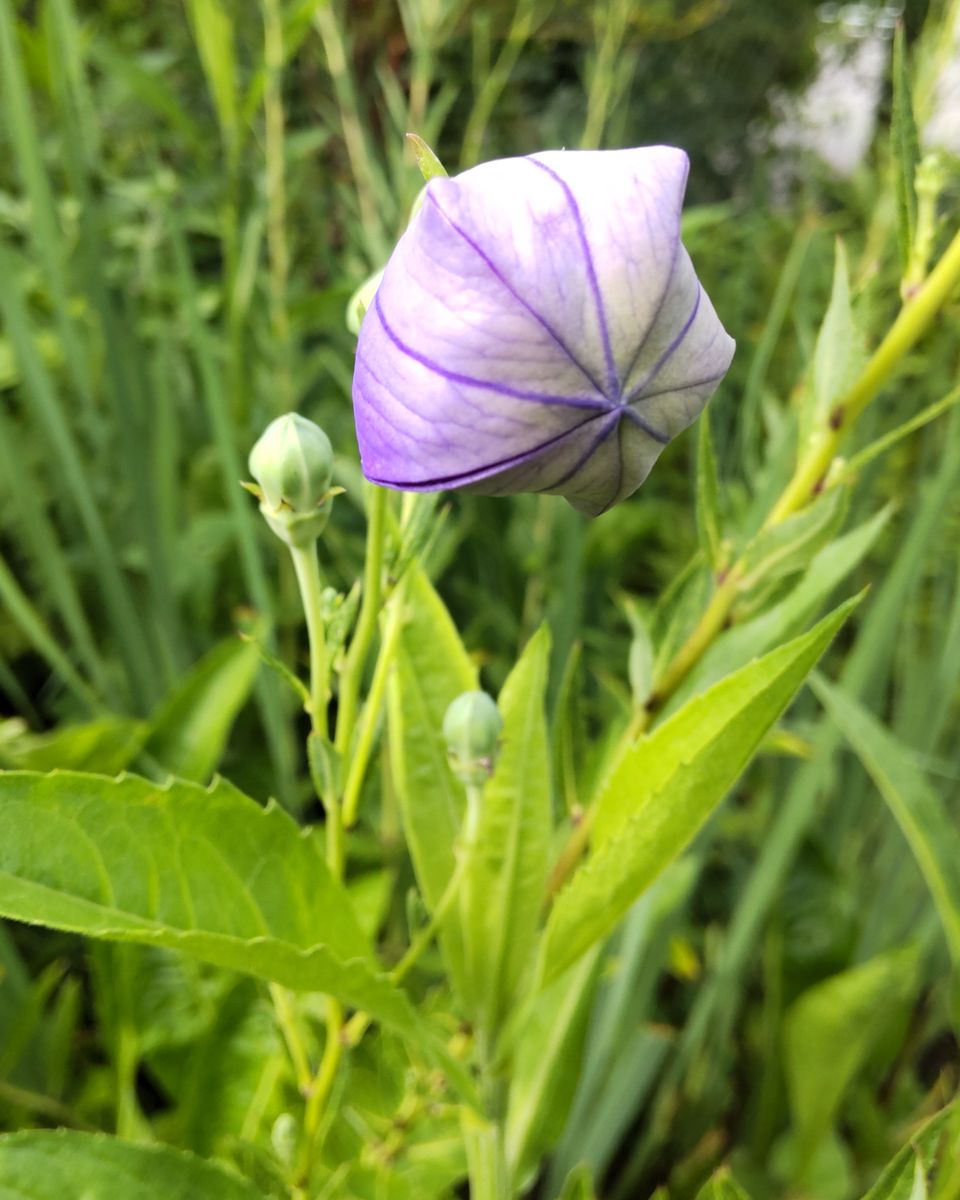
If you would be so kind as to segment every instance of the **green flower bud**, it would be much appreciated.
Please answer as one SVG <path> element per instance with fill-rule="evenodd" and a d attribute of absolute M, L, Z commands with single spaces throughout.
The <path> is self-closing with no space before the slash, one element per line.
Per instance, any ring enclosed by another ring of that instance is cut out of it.
<path fill-rule="evenodd" d="M 335 492 L 331 487 L 333 452 L 329 439 L 320 427 L 296 413 L 288 413 L 272 422 L 257 441 L 249 457 L 249 467 L 257 486 L 251 489 L 259 498 L 261 511 L 275 533 L 290 545 L 304 546 L 319 536 L 329 516 L 330 502 Z"/>
<path fill-rule="evenodd" d="M 443 721 L 443 735 L 446 742 L 452 771 L 465 786 L 479 786 L 492 775 L 498 751 L 503 724 L 502 718 L 493 699 L 483 691 L 471 691 L 462 694 L 453 701 L 448 708 Z"/>
<path fill-rule="evenodd" d="M 372 302 L 383 276 L 385 269 L 381 268 L 368 277 L 355 291 L 348 302 L 346 312 L 346 322 L 348 330 L 355 335 L 357 335 L 366 312 Z"/>

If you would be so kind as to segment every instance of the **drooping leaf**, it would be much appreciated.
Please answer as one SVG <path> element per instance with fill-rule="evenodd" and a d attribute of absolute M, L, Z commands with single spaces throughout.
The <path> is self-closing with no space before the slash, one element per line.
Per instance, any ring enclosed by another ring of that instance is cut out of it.
<path fill-rule="evenodd" d="M 918 1163 L 926 1171 L 931 1168 L 950 1116 L 955 1112 L 955 1105 L 951 1104 L 925 1122 L 886 1166 L 878 1180 L 866 1194 L 862 1200 L 911 1200 Z"/>
<path fill-rule="evenodd" d="M 203 783 L 207 782 L 219 763 L 234 721 L 248 698 L 255 682 L 261 657 L 255 643 L 232 636 L 219 644 L 202 659 L 164 703 L 154 718 L 152 731 L 146 747 L 148 753 L 163 767 L 178 777 Z"/>
<path fill-rule="evenodd" d="M 111 1200 L 115 1197 L 135 1197 L 139 1200 L 185 1200 L 190 1196 L 207 1200 L 260 1200 L 260 1192 L 241 1177 L 213 1163 L 170 1147 L 133 1144 L 105 1136 L 64 1130 L 54 1131 L 33 1130 L 0 1136 L 0 1200 L 62 1200 L 66 1197 L 82 1197 L 86 1200 Z"/>
<path fill-rule="evenodd" d="M 460 693 L 477 688 L 477 675 L 448 613 L 426 575 L 416 566 L 410 568 L 405 587 L 406 622 L 400 636 L 388 692 L 388 733 L 392 782 L 398 799 L 407 842 L 417 879 L 427 905 L 432 908 L 440 899 L 454 867 L 454 846 L 460 827 L 465 800 L 462 786 L 451 773 L 441 727 L 447 707 Z M 456 982 L 463 987 L 463 956 L 455 919 L 444 922 L 442 943 Z"/>
<path fill-rule="evenodd" d="M 474 970 L 470 978 L 471 996 L 488 1028 L 493 1029 L 511 1008 L 522 978 L 531 966 L 547 876 L 552 829 L 549 752 L 544 704 L 550 653 L 550 636 L 544 625 L 531 639 L 504 686 L 498 704 L 504 722 L 500 750 L 493 776 L 484 788 L 480 821 L 473 858 L 470 893 L 480 901 L 480 911 L 469 913 Z"/>
<path fill-rule="evenodd" d="M 904 30 L 902 20 L 896 28 L 893 44 L 893 94 L 891 120 L 891 138 L 895 177 L 898 243 L 902 274 L 906 274 L 909 266 L 917 228 L 918 206 L 915 185 L 915 177 L 920 155 L 918 135 L 914 116 L 906 51 Z"/>
<path fill-rule="evenodd" d="M 846 1089 L 862 1068 L 879 1041 L 914 993 L 919 956 L 915 948 L 909 947 L 884 954 L 831 977 L 805 991 L 788 1010 L 784 1024 L 784 1050 L 786 1075 L 800 1161 L 813 1154 L 823 1137 L 829 1133 Z"/>
<path fill-rule="evenodd" d="M 318 839 L 303 832 L 276 804 L 263 808 L 221 779 L 208 789 L 180 780 L 160 786 L 130 775 L 117 779 L 66 772 L 43 775 L 14 771 L 0 775 L 0 916 L 108 940 L 171 947 L 218 965 L 301 990 L 330 992 L 408 1037 L 427 1034 L 403 993 L 379 975 L 344 888 L 330 876 Z"/>
<path fill-rule="evenodd" d="M 909 844 L 936 906 L 954 964 L 960 966 L 960 834 L 955 821 L 906 748 L 853 697 L 816 675 L 812 681 L 812 687 L 870 775 L 894 816 Z"/>
<path fill-rule="evenodd" d="M 628 749 L 609 773 L 597 799 L 593 852 L 555 901 L 544 936 L 540 967 L 542 983 L 550 981 L 598 939 L 606 937 L 632 902 L 683 851 L 751 759 L 767 730 L 780 716 L 855 604 L 857 599 L 845 603 L 807 633 L 744 668 L 692 701 L 646 738 Z"/>

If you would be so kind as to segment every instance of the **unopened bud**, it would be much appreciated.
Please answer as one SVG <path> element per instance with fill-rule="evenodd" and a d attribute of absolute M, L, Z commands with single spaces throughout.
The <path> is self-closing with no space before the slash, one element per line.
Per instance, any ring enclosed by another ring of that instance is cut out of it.
<path fill-rule="evenodd" d="M 459 780 L 466 786 L 479 786 L 492 776 L 496 760 L 503 723 L 499 710 L 491 697 L 482 691 L 472 691 L 461 694 L 448 707 L 443 723 L 443 735 L 447 745 L 451 768 Z"/>
<path fill-rule="evenodd" d="M 261 511 L 276 534 L 291 545 L 304 545 L 320 535 L 329 515 L 330 502 L 335 492 L 331 490 L 333 452 L 329 439 L 319 426 L 296 413 L 288 413 L 271 422 L 250 453 L 249 467 L 257 486 L 252 489 L 261 501 Z"/>

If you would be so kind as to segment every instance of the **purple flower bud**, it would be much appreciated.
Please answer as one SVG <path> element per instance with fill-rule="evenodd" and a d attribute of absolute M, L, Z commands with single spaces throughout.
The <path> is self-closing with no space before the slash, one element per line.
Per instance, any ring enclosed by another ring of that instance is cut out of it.
<path fill-rule="evenodd" d="M 554 152 L 488 162 L 455 178 L 431 179 L 422 206 L 395 249 L 360 331 L 352 395 L 363 469 L 368 479 L 385 486 L 413 491 L 463 488 L 490 496 L 532 491 L 562 494 L 581 512 L 595 517 L 639 488 L 666 442 L 695 420 L 728 368 L 735 348 L 700 285 L 680 237 L 680 214 L 689 163 L 684 152 L 669 146 L 616 151 Z"/>

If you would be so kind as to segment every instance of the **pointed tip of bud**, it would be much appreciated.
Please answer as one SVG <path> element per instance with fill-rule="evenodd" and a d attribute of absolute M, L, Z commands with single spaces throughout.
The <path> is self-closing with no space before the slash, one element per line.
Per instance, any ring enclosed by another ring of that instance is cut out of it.
<path fill-rule="evenodd" d="M 468 691 L 459 696 L 448 706 L 443 723 L 443 735 L 447 746 L 450 764 L 455 775 L 466 785 L 481 785 L 492 775 L 499 747 L 499 739 L 504 725 L 495 701 L 483 691 Z"/>
<path fill-rule="evenodd" d="M 275 533 L 292 546 L 306 544 L 320 535 L 328 517 L 332 498 L 341 489 L 332 489 L 333 451 L 329 439 L 319 426 L 296 413 L 288 413 L 272 421 L 254 446 L 249 457 L 249 469 L 256 483 L 243 485 L 259 498 L 261 511 Z"/>
<path fill-rule="evenodd" d="M 249 458 L 249 468 L 268 505 L 276 510 L 285 506 L 299 514 L 311 511 L 323 502 L 329 489 L 332 476 L 333 453 L 330 441 L 319 426 L 296 413 L 288 413 L 272 421 L 254 446 Z"/>

